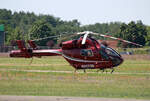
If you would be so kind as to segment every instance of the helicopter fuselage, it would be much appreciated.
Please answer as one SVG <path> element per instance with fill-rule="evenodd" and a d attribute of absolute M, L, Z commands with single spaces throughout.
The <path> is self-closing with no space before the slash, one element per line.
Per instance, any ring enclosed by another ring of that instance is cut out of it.
<path fill-rule="evenodd" d="M 111 48 L 107 47 L 100 43 L 96 40 L 92 38 L 87 38 L 86 43 L 87 44 L 82 45 L 82 38 L 81 36 L 78 40 L 74 40 L 63 42 L 61 46 L 62 46 L 62 55 L 74 68 L 79 69 L 101 69 L 112 68 L 117 66 L 121 64 L 123 61 L 122 57 L 116 51 Z"/>
<path fill-rule="evenodd" d="M 34 48 L 30 48 L 28 49 L 26 48 L 21 40 L 18 40 L 17 43 L 20 50 L 14 50 L 10 52 L 10 57 L 22 57 L 27 58 L 36 57 L 49 56 L 53 56 L 60 55 L 64 57 L 70 64 L 72 66 L 76 69 L 102 69 L 111 68 L 115 67 L 119 65 L 123 62 L 123 60 L 120 54 L 118 54 L 115 50 L 100 43 L 96 40 L 92 38 L 88 38 L 86 39 L 86 43 L 84 44 L 81 43 L 83 39 L 82 35 L 79 39 L 75 40 L 66 41 L 61 43 L 60 47 L 62 48 L 58 49 L 37 49 L 33 42 L 31 41 L 28 43 L 32 46 L 34 46 Z"/>

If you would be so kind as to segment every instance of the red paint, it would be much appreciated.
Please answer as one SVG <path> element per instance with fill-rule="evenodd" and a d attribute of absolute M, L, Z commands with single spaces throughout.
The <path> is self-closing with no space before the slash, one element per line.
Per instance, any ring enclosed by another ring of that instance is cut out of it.
<path fill-rule="evenodd" d="M 122 57 L 115 51 L 111 48 L 103 46 L 103 45 L 96 40 L 92 38 L 88 38 L 86 39 L 86 43 L 82 45 L 81 43 L 83 38 L 84 37 L 81 37 L 77 40 L 72 40 L 64 42 L 62 42 L 62 44 L 61 49 L 41 49 L 41 50 L 37 48 L 35 44 L 31 41 L 28 41 L 31 48 L 29 49 L 26 48 L 22 40 L 17 40 L 18 46 L 21 49 L 19 50 L 15 50 L 11 51 L 10 56 L 11 57 L 22 57 L 27 58 L 36 57 L 49 56 L 53 56 L 60 55 L 64 57 L 74 68 L 79 69 L 101 69 L 112 68 L 121 64 L 123 61 Z"/>

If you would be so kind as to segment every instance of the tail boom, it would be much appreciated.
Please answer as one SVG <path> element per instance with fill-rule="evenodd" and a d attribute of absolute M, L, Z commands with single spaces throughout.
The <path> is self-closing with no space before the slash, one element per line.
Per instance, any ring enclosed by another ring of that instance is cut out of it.
<path fill-rule="evenodd" d="M 56 56 L 61 55 L 62 50 L 60 49 L 38 49 L 36 45 L 37 44 L 34 44 L 32 40 L 29 40 L 28 43 L 29 44 L 31 48 L 26 48 L 25 43 L 24 45 L 24 41 L 20 40 L 18 40 L 16 41 L 18 46 L 19 50 L 12 50 L 10 53 L 10 57 L 16 57 L 29 58 L 34 57 L 49 56 Z"/>
<path fill-rule="evenodd" d="M 54 49 L 40 50 L 31 50 L 27 49 L 27 51 L 15 50 L 11 51 L 10 53 L 10 57 L 18 57 L 27 58 L 36 57 L 49 56 L 61 56 L 61 49 Z"/>

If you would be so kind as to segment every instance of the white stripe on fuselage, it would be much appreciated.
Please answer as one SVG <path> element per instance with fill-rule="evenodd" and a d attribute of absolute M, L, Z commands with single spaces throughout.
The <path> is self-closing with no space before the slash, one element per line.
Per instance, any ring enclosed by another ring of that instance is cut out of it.
<path fill-rule="evenodd" d="M 97 62 L 98 63 L 107 62 L 109 61 L 102 61 L 90 60 L 86 60 L 75 58 L 71 58 L 73 57 L 68 56 L 57 50 L 34 50 L 34 53 L 52 53 L 61 54 L 64 58 L 74 61 L 78 62 L 82 62 L 86 63 L 84 62 L 91 63 L 96 63 Z"/>
<path fill-rule="evenodd" d="M 70 57 L 71 56 L 67 56 L 64 54 L 62 54 L 62 56 L 70 60 L 78 62 L 82 62 L 86 63 L 84 62 L 90 63 L 88 62 L 92 63 L 96 63 L 97 62 L 98 63 L 107 62 L 109 61 L 100 61 L 88 60 L 79 59 Z"/>
<path fill-rule="evenodd" d="M 62 54 L 60 51 L 56 50 L 34 50 L 33 53 L 51 53 Z"/>

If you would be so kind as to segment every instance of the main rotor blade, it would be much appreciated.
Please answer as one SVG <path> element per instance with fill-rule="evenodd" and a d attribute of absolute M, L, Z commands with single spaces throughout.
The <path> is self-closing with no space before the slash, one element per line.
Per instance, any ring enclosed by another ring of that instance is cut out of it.
<path fill-rule="evenodd" d="M 84 34 L 84 36 L 82 40 L 82 44 L 81 42 L 82 45 L 85 44 L 88 34 L 92 34 L 94 32 L 88 31 L 83 31 L 85 32 L 80 32 L 76 33 L 79 34 L 77 35 Z"/>
<path fill-rule="evenodd" d="M 57 37 L 55 38 L 60 37 L 60 35 L 56 35 L 58 36 L 51 36 L 42 38 L 31 40 L 34 41 L 38 41 L 50 38 L 54 38 Z"/>
<path fill-rule="evenodd" d="M 82 45 L 85 44 L 86 40 L 87 37 L 89 33 L 86 33 L 83 38 L 82 41 Z"/>
<path fill-rule="evenodd" d="M 123 39 L 114 37 L 107 35 L 96 33 L 92 33 L 95 35 L 99 35 L 103 37 L 110 38 L 116 40 L 122 41 L 123 42 L 128 43 L 142 47 L 143 45 L 138 44 L 130 41 L 124 40 Z"/>
<path fill-rule="evenodd" d="M 89 33 L 89 34 L 93 34 L 93 32 L 89 31 L 83 31 L 85 32 L 81 32 L 75 33 L 79 35 Z"/>

